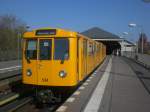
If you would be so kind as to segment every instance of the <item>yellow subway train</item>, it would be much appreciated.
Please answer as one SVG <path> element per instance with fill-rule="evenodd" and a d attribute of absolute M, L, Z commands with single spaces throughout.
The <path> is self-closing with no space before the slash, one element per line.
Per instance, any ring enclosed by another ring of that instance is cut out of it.
<path fill-rule="evenodd" d="M 76 32 L 69 31 L 61 29 L 49 28 L 40 28 L 42 29 L 38 29 L 24 33 L 23 40 L 23 62 L 22 67 L 23 79 L 23 83 L 26 84 L 33 86 L 37 89 L 39 95 L 38 97 L 44 96 L 46 94 L 48 97 L 48 94 L 60 94 L 62 93 L 69 88 L 77 86 L 81 82 L 103 61 L 106 56 L 106 49 L 105 45 L 99 42 L 97 42 L 91 39 Z M 50 97 L 48 101 L 52 99 Z M 46 102 L 46 98 L 45 100 L 42 102 Z"/>

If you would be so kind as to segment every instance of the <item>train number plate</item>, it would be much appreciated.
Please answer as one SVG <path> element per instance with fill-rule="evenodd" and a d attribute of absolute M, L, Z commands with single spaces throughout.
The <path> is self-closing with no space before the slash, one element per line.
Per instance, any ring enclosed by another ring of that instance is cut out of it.
<path fill-rule="evenodd" d="M 42 78 L 42 82 L 48 82 L 48 78 Z"/>

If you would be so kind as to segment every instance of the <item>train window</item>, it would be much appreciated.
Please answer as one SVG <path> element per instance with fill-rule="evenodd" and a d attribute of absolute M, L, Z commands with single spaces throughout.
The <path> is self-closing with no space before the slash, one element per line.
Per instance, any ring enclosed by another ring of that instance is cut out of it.
<path fill-rule="evenodd" d="M 52 44 L 52 40 L 50 39 L 43 39 L 41 40 L 40 41 L 40 48 L 39 59 L 42 60 L 47 60 L 51 59 L 51 52 Z"/>
<path fill-rule="evenodd" d="M 27 41 L 26 46 L 26 57 L 30 59 L 37 59 L 37 40 L 27 40 L 26 43 Z"/>
<path fill-rule="evenodd" d="M 83 52 L 86 57 L 87 54 L 87 41 L 85 39 L 83 42 Z"/>
<path fill-rule="evenodd" d="M 95 44 L 93 42 L 92 47 L 92 52 L 94 55 L 95 51 Z"/>
<path fill-rule="evenodd" d="M 88 43 L 88 55 L 92 55 L 93 51 L 93 48 L 92 43 Z"/>
<path fill-rule="evenodd" d="M 67 60 L 69 57 L 69 40 L 67 39 L 55 39 L 54 42 L 55 46 L 54 55 L 54 59 L 57 60 Z"/>
<path fill-rule="evenodd" d="M 99 52 L 99 45 L 97 45 L 97 52 Z"/>
<path fill-rule="evenodd" d="M 94 46 L 95 52 L 97 52 L 97 45 L 95 43 Z"/>

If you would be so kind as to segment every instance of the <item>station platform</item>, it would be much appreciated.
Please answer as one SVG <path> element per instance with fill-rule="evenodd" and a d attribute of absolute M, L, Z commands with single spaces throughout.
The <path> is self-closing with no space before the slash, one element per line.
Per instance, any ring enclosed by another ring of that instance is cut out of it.
<path fill-rule="evenodd" d="M 13 60 L 9 61 L 1 61 L 0 64 L 0 80 L 8 77 L 11 77 L 17 74 L 21 74 L 21 67 L 22 63 L 21 65 L 21 60 L 17 61 L 19 60 Z"/>
<path fill-rule="evenodd" d="M 127 58 L 123 57 L 111 56 L 107 56 L 107 57 L 101 66 L 97 68 L 91 76 L 76 90 L 74 94 L 67 99 L 56 111 L 57 112 L 149 112 L 150 110 L 150 71 L 146 69 L 142 66 L 131 60 Z"/>
<path fill-rule="evenodd" d="M 11 60 L 9 61 L 0 61 L 0 69 L 7 68 L 14 66 L 21 66 L 21 60 L 17 61 L 19 60 Z"/>

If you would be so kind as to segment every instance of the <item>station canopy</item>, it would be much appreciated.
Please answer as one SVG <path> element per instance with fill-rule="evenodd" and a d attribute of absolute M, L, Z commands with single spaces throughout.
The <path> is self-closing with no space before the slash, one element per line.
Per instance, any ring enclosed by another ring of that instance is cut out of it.
<path fill-rule="evenodd" d="M 121 38 L 120 37 L 116 35 L 106 31 L 102 29 L 97 27 L 93 27 L 93 28 L 87 30 L 83 32 L 80 33 L 91 38 L 95 40 L 113 40 L 111 41 L 116 40 L 120 40 Z"/>
<path fill-rule="evenodd" d="M 114 34 L 109 32 L 97 27 L 93 27 L 93 28 L 87 30 L 83 32 L 81 32 L 81 34 L 91 38 L 94 40 L 99 41 L 105 44 L 107 49 L 107 54 L 111 54 L 115 49 L 121 49 L 121 46 L 119 42 L 123 40 L 123 39 L 118 36 Z"/>

